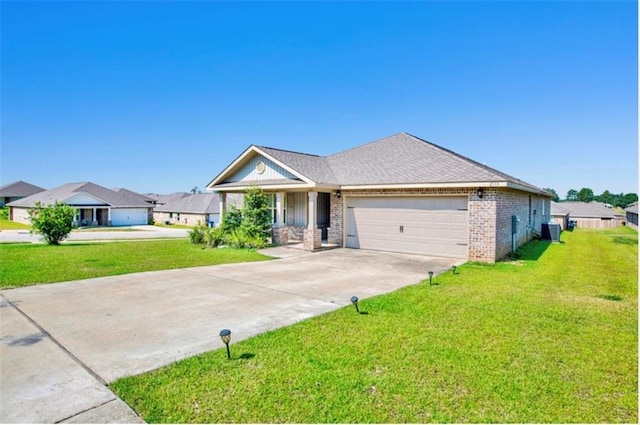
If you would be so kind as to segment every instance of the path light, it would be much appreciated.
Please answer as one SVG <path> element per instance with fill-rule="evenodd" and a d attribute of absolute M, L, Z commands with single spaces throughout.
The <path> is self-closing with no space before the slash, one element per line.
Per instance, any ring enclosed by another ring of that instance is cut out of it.
<path fill-rule="evenodd" d="M 221 338 L 223 343 L 226 345 L 227 355 L 227 359 L 231 359 L 229 346 L 231 331 L 228 329 L 222 329 L 219 334 Z"/>
<path fill-rule="evenodd" d="M 433 271 L 429 271 L 428 273 L 429 277 L 429 284 L 432 285 L 432 280 L 434 272 Z"/>
<path fill-rule="evenodd" d="M 358 304 L 358 300 L 359 300 L 357 296 L 352 296 L 351 299 L 351 301 L 355 307 L 356 310 L 358 314 L 360 313 L 359 310 Z"/>
<path fill-rule="evenodd" d="M 456 274 L 457 267 L 458 266 L 454 265 L 452 267 L 453 274 Z"/>

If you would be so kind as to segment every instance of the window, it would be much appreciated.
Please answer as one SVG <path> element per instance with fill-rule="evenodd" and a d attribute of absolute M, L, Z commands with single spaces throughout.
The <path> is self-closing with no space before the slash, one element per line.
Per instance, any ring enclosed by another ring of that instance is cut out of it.
<path fill-rule="evenodd" d="M 276 224 L 277 214 L 277 194 L 273 193 L 271 194 L 265 194 L 267 198 L 267 203 L 270 210 L 271 216 L 271 220 L 272 224 Z M 286 223 L 287 199 L 286 193 L 282 201 L 284 203 L 283 208 L 283 213 L 284 217 L 283 218 L 282 223 Z"/>

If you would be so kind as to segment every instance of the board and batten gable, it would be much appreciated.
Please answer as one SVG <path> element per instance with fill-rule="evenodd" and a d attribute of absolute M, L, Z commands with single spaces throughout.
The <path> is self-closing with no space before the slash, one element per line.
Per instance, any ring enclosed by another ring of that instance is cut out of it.
<path fill-rule="evenodd" d="M 107 205 L 105 202 L 85 193 L 78 193 L 78 194 L 65 200 L 64 202 L 69 205 L 81 205 L 85 206 L 92 205 Z"/>
<path fill-rule="evenodd" d="M 256 155 L 245 164 L 236 172 L 230 176 L 227 180 L 229 182 L 254 181 L 269 180 L 299 180 L 299 178 L 274 162 L 260 155 Z M 258 166 L 261 162 L 265 166 Z"/>

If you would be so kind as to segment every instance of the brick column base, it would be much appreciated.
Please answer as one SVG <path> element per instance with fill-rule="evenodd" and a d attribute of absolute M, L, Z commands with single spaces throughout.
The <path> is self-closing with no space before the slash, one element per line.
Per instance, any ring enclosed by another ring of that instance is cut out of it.
<path fill-rule="evenodd" d="M 322 236 L 321 229 L 305 229 L 303 236 L 303 249 L 310 251 L 316 250 L 321 248 L 321 238 Z"/>
<path fill-rule="evenodd" d="M 274 227 L 272 230 L 272 239 L 273 245 L 277 246 L 288 245 L 289 233 L 288 227 Z"/>

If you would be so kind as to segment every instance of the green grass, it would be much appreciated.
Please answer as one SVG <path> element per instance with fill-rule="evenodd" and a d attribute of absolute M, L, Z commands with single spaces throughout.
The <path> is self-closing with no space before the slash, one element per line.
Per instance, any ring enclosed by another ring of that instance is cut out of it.
<path fill-rule="evenodd" d="M 159 270 L 239 262 L 264 260 L 269 258 L 254 251 L 230 249 L 204 249 L 200 246 L 191 245 L 185 239 L 171 240 L 79 243 L 65 243 L 58 246 L 50 246 L 42 244 L 0 244 L 0 288 L 4 289 L 31 285 L 155 270 Z"/>
<path fill-rule="evenodd" d="M 14 222 L 2 217 L 0 217 L 0 230 L 16 230 L 31 229 L 31 226 L 20 223 Z"/>
<path fill-rule="evenodd" d="M 435 278 L 437 285 L 419 284 L 360 302 L 367 314 L 357 315 L 351 306 L 231 345 L 232 361 L 228 361 L 223 350 L 202 354 L 149 373 L 116 381 L 110 387 L 148 422 L 195 423 L 425 423 L 440 422 L 471 423 L 638 423 L 638 386 L 637 233 L 625 228 L 614 231 L 579 231 L 563 233 L 561 245 L 534 241 L 520 252 L 520 260 L 492 265 L 468 264 Z"/>

